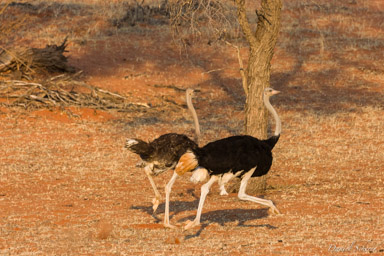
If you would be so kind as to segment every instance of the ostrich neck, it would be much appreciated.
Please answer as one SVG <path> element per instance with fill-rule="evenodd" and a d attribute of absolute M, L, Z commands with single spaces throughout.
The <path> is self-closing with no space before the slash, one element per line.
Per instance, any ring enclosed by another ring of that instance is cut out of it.
<path fill-rule="evenodd" d="M 196 142 L 198 145 L 198 143 L 200 136 L 200 128 L 198 119 L 197 114 L 193 106 L 191 96 L 187 91 L 186 97 L 187 99 L 187 104 L 188 108 L 192 115 L 194 123 L 196 136 Z"/>
<path fill-rule="evenodd" d="M 269 96 L 264 96 L 264 103 L 269 112 L 272 114 L 275 120 L 275 122 L 276 128 L 275 126 L 275 131 L 274 135 L 277 136 L 281 133 L 281 121 L 276 111 L 271 104 L 269 100 Z"/>

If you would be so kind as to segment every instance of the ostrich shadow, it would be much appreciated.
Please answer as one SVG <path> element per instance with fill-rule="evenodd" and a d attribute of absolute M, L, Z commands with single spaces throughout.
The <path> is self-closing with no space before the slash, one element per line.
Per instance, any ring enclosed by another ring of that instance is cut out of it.
<path fill-rule="evenodd" d="M 276 229 L 278 228 L 269 224 L 262 224 L 258 225 L 252 224 L 246 224 L 246 222 L 265 218 L 269 216 L 268 212 L 269 208 L 255 209 L 242 209 L 238 208 L 236 209 L 227 209 L 210 211 L 202 214 L 201 216 L 202 222 L 199 229 L 196 233 L 185 236 L 185 240 L 200 236 L 201 232 L 208 226 L 214 223 L 220 224 L 218 225 L 223 226 L 227 223 L 237 223 L 236 227 L 250 227 L 257 228 L 264 227 L 270 229 Z M 196 215 L 192 215 L 181 219 L 177 222 L 185 222 L 189 220 L 192 222 Z"/>
<path fill-rule="evenodd" d="M 172 217 L 181 212 L 186 211 L 190 211 L 196 209 L 199 201 L 197 198 L 196 200 L 188 202 L 189 201 L 170 201 L 169 206 L 170 204 L 170 210 L 169 217 L 171 221 Z M 135 205 L 131 206 L 130 209 L 137 210 L 139 210 L 146 213 L 150 215 L 154 218 L 155 222 L 155 223 L 159 223 L 163 221 L 164 220 L 160 218 L 159 219 L 158 214 L 164 214 L 165 212 L 165 203 L 161 203 L 157 209 L 156 213 L 153 213 L 153 209 L 152 206 L 145 206 L 139 205 L 135 206 Z"/>
<path fill-rule="evenodd" d="M 173 216 L 181 212 L 186 211 L 190 211 L 196 209 L 199 201 L 199 197 L 196 196 L 193 189 L 188 189 L 187 193 L 192 195 L 195 199 L 194 201 L 188 201 L 170 200 L 169 204 L 170 210 L 169 217 L 171 220 Z M 162 223 L 160 222 L 164 221 L 157 216 L 159 214 L 164 214 L 165 212 L 165 202 L 164 202 L 160 204 L 159 205 L 156 212 L 157 213 L 153 213 L 153 210 L 152 206 L 134 205 L 131 206 L 130 209 L 137 210 L 139 210 L 150 215 L 154 218 L 156 224 L 157 223 Z M 165 198 L 162 199 L 165 200 Z"/>
<path fill-rule="evenodd" d="M 232 209 L 215 210 L 203 213 L 202 212 L 201 218 L 202 222 L 199 229 L 196 233 L 184 236 L 186 240 L 199 236 L 204 229 L 211 224 L 216 223 L 223 227 L 227 223 L 237 223 L 237 227 L 252 227 L 256 228 L 263 227 L 270 229 L 277 229 L 277 227 L 267 224 L 253 225 L 255 224 L 246 224 L 246 222 L 265 218 L 269 216 L 268 212 L 269 208 L 253 209 L 243 209 L 238 208 Z M 170 201 L 170 219 L 178 213 L 186 211 L 196 211 L 199 202 L 199 198 L 194 193 L 192 189 L 187 191 L 195 197 L 195 201 Z M 155 215 L 151 206 L 131 206 L 131 209 L 138 210 L 146 213 L 154 218 L 156 223 L 160 223 L 164 220 L 156 215 L 165 213 L 165 202 L 159 205 Z M 178 223 L 183 223 L 189 220 L 192 221 L 195 217 L 195 213 L 187 217 L 178 220 Z"/>

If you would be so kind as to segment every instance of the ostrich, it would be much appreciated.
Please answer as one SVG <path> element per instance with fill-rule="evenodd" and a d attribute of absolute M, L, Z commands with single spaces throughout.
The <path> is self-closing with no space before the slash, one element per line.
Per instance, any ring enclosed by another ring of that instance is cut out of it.
<path fill-rule="evenodd" d="M 257 177 L 267 174 L 272 164 L 272 153 L 271 151 L 279 139 L 281 131 L 281 120 L 270 103 L 269 97 L 280 92 L 270 88 L 265 88 L 263 95 L 263 100 L 266 107 L 272 114 L 275 120 L 276 126 L 274 135 L 265 140 L 260 140 L 254 137 L 245 135 L 233 136 L 209 143 L 203 147 L 190 150 L 181 156 L 174 173 L 171 179 L 165 188 L 166 196 L 166 203 L 164 221 L 164 227 L 173 227 L 169 222 L 169 196 L 173 185 L 177 177 L 192 171 L 191 181 L 195 183 L 203 181 L 209 177 L 209 181 L 202 186 L 200 199 L 195 220 L 188 223 L 184 228 L 188 229 L 199 225 L 203 206 L 206 197 L 212 184 L 218 181 L 221 186 L 233 178 L 238 177 L 242 178 L 238 195 L 239 199 L 246 200 L 261 204 L 270 207 L 273 213 L 280 213 L 272 201 L 247 195 L 245 192 L 247 183 L 251 177 Z"/>
<path fill-rule="evenodd" d="M 170 169 L 174 169 L 180 157 L 189 150 L 195 151 L 198 147 L 197 142 L 200 136 L 200 129 L 197 115 L 192 103 L 193 90 L 188 88 L 186 91 L 186 99 L 188 108 L 192 115 L 194 120 L 195 130 L 195 142 L 185 135 L 181 134 L 171 133 L 165 134 L 160 136 L 151 142 L 148 143 L 142 140 L 128 138 L 126 141 L 125 147 L 132 152 L 138 154 L 144 162 L 144 170 L 155 193 L 155 197 L 152 201 L 153 205 L 153 213 L 155 213 L 159 205 L 161 197 L 152 177 L 152 176 L 156 176 Z"/>
<path fill-rule="evenodd" d="M 192 96 L 194 91 L 191 89 L 186 89 L 186 99 L 187 105 L 193 117 L 195 129 L 195 142 L 188 138 L 186 135 L 173 133 L 164 134 L 151 142 L 147 143 L 139 139 L 127 139 L 126 142 L 125 147 L 132 152 L 138 154 L 144 162 L 144 170 L 155 193 L 155 197 L 152 201 L 153 205 L 153 213 L 155 213 L 159 205 L 161 197 L 155 184 L 152 176 L 156 176 L 170 169 L 174 169 L 180 157 L 189 150 L 194 152 L 198 147 L 198 142 L 201 135 L 199 123 L 197 115 L 192 103 Z M 228 195 L 223 184 L 220 194 L 223 195 Z"/>

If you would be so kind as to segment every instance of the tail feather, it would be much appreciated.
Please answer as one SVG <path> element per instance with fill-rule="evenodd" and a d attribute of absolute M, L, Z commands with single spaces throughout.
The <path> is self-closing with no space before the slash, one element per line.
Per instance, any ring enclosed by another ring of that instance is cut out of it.
<path fill-rule="evenodd" d="M 129 149 L 133 146 L 138 144 L 140 142 L 136 139 L 132 139 L 128 138 L 126 141 L 125 148 Z"/>
<path fill-rule="evenodd" d="M 125 148 L 126 148 L 132 152 L 138 154 L 144 160 L 145 160 L 150 157 L 150 156 L 153 151 L 153 149 L 150 144 L 146 142 L 139 139 L 132 139 L 128 138 L 126 141 Z"/>
<path fill-rule="evenodd" d="M 272 150 L 277 142 L 278 142 L 280 135 L 276 135 L 278 136 L 272 136 L 268 139 L 266 141 L 270 147 L 271 149 Z"/>

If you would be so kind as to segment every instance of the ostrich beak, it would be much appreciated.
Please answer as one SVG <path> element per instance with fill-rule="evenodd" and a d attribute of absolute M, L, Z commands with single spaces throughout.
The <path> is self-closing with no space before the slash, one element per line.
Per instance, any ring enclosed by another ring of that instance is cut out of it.
<path fill-rule="evenodd" d="M 277 90 L 273 90 L 272 93 L 272 95 L 279 94 L 281 92 Z"/>

